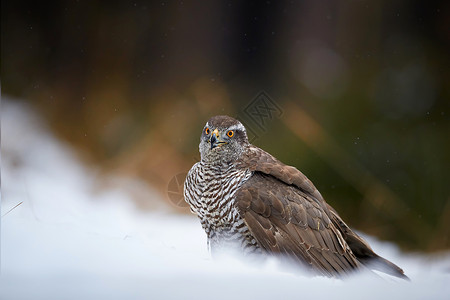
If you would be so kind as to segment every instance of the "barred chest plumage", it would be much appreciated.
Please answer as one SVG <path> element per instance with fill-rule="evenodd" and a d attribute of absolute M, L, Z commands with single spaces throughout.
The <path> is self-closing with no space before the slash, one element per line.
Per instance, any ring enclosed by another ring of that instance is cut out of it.
<path fill-rule="evenodd" d="M 199 162 L 192 168 L 187 177 L 185 187 L 185 194 L 192 211 L 198 216 L 205 231 L 208 237 L 208 244 L 213 254 L 223 249 L 227 249 L 236 246 L 243 249 L 244 253 L 257 251 L 256 242 L 250 234 L 248 229 L 243 220 L 240 216 L 234 204 L 234 195 L 241 185 L 251 177 L 252 173 L 248 170 L 241 170 L 236 168 L 232 165 L 213 165 Z"/>

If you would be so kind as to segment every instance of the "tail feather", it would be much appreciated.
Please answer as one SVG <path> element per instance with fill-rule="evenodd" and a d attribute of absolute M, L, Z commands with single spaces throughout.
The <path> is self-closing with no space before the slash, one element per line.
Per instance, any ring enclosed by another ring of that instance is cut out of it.
<path fill-rule="evenodd" d="M 402 269 L 393 263 L 377 255 L 363 238 L 358 235 L 350 228 L 344 223 L 337 213 L 332 207 L 328 205 L 330 211 L 332 216 L 331 220 L 337 227 L 341 232 L 345 240 L 354 254 L 361 263 L 370 269 L 377 270 L 406 280 L 410 280 L 404 273 Z"/>
<path fill-rule="evenodd" d="M 369 268 L 373 270 L 375 270 L 383 272 L 387 274 L 391 275 L 410 281 L 410 279 L 405 275 L 403 270 L 399 267 L 393 263 L 386 259 L 377 255 L 378 254 L 372 253 L 374 254 L 373 256 L 359 257 L 359 261 Z"/>

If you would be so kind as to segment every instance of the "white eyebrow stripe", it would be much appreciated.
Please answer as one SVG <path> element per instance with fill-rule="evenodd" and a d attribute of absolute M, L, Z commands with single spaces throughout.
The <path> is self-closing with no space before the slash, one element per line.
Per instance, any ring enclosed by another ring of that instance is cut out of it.
<path fill-rule="evenodd" d="M 227 129 L 229 130 L 240 130 L 246 132 L 245 127 L 240 123 L 237 124 L 232 126 Z"/>

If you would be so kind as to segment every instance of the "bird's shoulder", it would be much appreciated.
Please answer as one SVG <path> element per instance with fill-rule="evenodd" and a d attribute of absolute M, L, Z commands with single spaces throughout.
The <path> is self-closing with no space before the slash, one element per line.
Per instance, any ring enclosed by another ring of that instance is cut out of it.
<path fill-rule="evenodd" d="M 257 173 L 259 172 L 273 177 L 285 184 L 294 186 L 309 195 L 317 201 L 325 206 L 323 197 L 311 181 L 300 171 L 296 168 L 283 163 L 267 152 L 258 147 L 250 144 L 241 156 L 236 165 L 241 168 L 245 168 L 253 172 Z"/>

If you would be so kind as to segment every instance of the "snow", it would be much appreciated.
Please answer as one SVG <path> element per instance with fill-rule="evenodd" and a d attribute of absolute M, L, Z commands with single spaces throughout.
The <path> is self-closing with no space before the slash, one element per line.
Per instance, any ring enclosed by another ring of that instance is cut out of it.
<path fill-rule="evenodd" d="M 152 212 L 144 212 L 137 209 L 130 199 L 130 189 L 139 189 L 153 201 L 158 202 L 158 194 L 137 179 L 115 177 L 111 179 L 116 183 L 100 189 L 98 183 L 106 178 L 95 169 L 83 163 L 72 149 L 53 136 L 42 119 L 25 104 L 2 99 L 2 143 L 1 266 L 0 299 L 227 299 L 232 298 L 277 299 L 296 299 L 308 297 L 342 299 L 346 298 L 369 299 L 391 298 L 422 299 L 450 299 L 450 253 L 445 253 L 439 256 L 401 253 L 395 245 L 367 237 L 376 252 L 400 265 L 412 281 L 408 282 L 382 275 L 362 274 L 343 280 L 318 277 L 310 278 L 305 275 L 283 271 L 275 262 L 269 261 L 256 266 L 231 257 L 214 262 L 207 252 L 205 235 L 196 217 L 176 214 L 162 207 Z"/>

